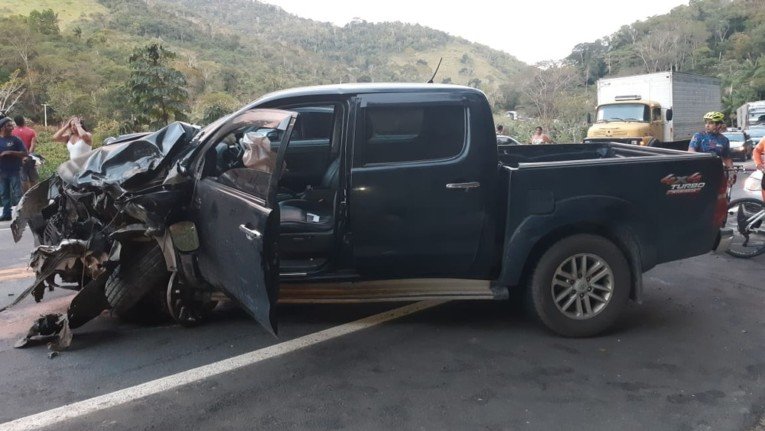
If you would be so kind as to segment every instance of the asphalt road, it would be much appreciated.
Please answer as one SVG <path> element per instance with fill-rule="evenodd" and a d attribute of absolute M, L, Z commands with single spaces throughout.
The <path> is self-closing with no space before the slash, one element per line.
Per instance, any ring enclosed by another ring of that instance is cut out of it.
<path fill-rule="evenodd" d="M 210 377 L 50 425 L 49 430 L 109 429 L 394 429 L 669 430 L 764 430 L 765 403 L 765 255 L 749 260 L 711 254 L 659 266 L 646 274 L 643 304 L 632 304 L 616 328 L 603 336 L 587 339 L 564 339 L 551 334 L 506 302 L 451 302 Z M 251 352 L 262 352 L 397 307 L 402 304 L 285 306 L 280 308 L 280 337 L 275 339 L 233 306 L 220 307 L 209 324 L 189 330 L 171 324 L 136 327 L 105 314 L 76 331 L 72 348 L 49 360 L 45 346 L 18 350 L 11 346 L 39 313 L 65 310 L 72 293 L 57 290 L 38 305 L 29 300 L 0 315 L 0 424 Z M 8 233 L 0 224 L 0 268 L 16 267 L 27 258 L 32 242 L 10 247 Z M 0 294 L 5 301 L 29 283 L 29 279 L 9 279 L 0 272 Z"/>

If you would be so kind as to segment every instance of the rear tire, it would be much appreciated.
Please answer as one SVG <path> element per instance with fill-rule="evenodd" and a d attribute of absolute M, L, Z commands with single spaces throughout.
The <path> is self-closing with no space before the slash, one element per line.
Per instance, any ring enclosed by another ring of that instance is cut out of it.
<path fill-rule="evenodd" d="M 627 260 L 621 250 L 609 240 L 599 236 L 588 234 L 578 234 L 563 239 L 554 244 L 542 255 L 533 272 L 527 291 L 527 303 L 535 316 L 546 326 L 557 334 L 568 337 L 587 337 L 596 335 L 611 327 L 625 308 L 631 289 L 631 273 Z"/>
<path fill-rule="evenodd" d="M 765 206 L 761 200 L 753 198 L 744 198 L 731 201 L 728 206 L 726 226 L 733 229 L 734 235 L 729 247 L 726 251 L 729 255 L 740 258 L 750 258 L 765 253 L 765 233 L 754 233 L 745 229 L 746 224 L 746 219 L 763 210 Z M 756 228 L 762 231 L 765 221 L 761 220 Z"/>
<path fill-rule="evenodd" d="M 131 247 L 129 255 L 120 257 L 120 264 L 110 276 L 106 283 L 105 291 L 108 302 L 116 313 L 128 315 L 133 307 L 149 292 L 153 289 L 165 290 L 171 273 L 167 269 L 162 251 L 156 242 L 152 242 Z M 123 253 L 129 249 L 123 248 Z"/>

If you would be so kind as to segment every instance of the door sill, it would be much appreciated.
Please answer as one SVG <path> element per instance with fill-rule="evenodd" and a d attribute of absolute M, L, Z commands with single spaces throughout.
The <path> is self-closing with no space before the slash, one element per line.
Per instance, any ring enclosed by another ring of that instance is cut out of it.
<path fill-rule="evenodd" d="M 323 267 L 327 263 L 328 259 L 324 258 L 307 258 L 303 259 L 281 259 L 279 267 L 280 277 L 287 278 L 304 277 L 311 273 L 316 271 Z"/>
<path fill-rule="evenodd" d="M 435 299 L 490 300 L 507 299 L 507 289 L 493 286 L 490 280 L 480 280 L 446 279 L 406 279 L 350 282 L 328 283 L 280 283 L 279 303 L 342 303 L 415 301 Z"/>

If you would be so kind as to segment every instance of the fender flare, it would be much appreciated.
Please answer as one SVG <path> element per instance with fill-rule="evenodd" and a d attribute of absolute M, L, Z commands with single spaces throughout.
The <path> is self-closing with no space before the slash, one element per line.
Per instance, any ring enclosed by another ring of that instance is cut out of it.
<path fill-rule="evenodd" d="M 612 241 L 622 250 L 630 265 L 633 286 L 631 297 L 638 301 L 642 290 L 642 273 L 655 265 L 656 253 L 650 227 L 651 221 L 643 211 L 628 201 L 611 196 L 582 196 L 555 202 L 554 208 L 550 213 L 530 215 L 523 219 L 514 232 L 505 239 L 501 273 L 498 279 L 498 284 L 506 286 L 520 286 L 524 284 L 537 259 L 553 244 L 563 238 L 578 233 L 593 233 L 604 237 Z"/>

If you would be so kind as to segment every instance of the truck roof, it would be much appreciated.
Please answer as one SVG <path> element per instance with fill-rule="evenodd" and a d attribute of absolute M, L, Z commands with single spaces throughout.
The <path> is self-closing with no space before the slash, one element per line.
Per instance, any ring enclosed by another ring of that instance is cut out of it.
<path fill-rule="evenodd" d="M 702 75 L 683 72 L 669 71 L 664 71 L 662 72 L 657 72 L 645 74 L 638 74 L 622 76 L 617 76 L 600 78 L 598 81 L 604 81 L 628 79 L 646 79 L 652 77 L 667 77 L 665 78 L 676 77 L 684 78 L 720 83 L 720 79 L 719 78 Z"/>
<path fill-rule="evenodd" d="M 483 95 L 483 92 L 472 87 L 448 84 L 406 83 L 350 83 L 346 84 L 340 84 L 300 87 L 273 92 L 265 95 L 253 102 L 253 104 L 262 104 L 271 100 L 297 97 L 331 95 L 347 95 L 377 93 L 387 93 L 394 92 L 398 93 L 417 92 L 458 92 L 479 94 Z"/>

